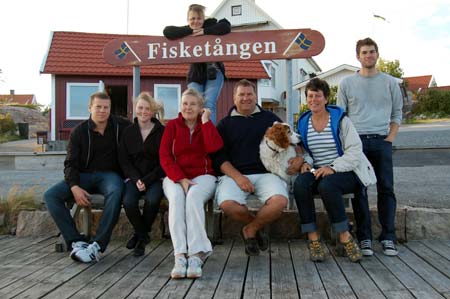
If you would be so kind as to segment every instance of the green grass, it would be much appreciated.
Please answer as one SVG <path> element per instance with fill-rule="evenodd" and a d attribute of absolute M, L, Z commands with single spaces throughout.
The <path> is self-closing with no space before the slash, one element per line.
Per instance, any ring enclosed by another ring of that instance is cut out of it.
<path fill-rule="evenodd" d="M 406 124 L 428 124 L 437 122 L 450 121 L 450 118 L 441 118 L 425 119 L 421 119 L 411 118 L 409 119 L 405 119 L 403 123 Z"/>
<path fill-rule="evenodd" d="M 12 135 L 6 134 L 8 135 L 0 135 L 0 143 L 3 143 L 13 141 L 21 140 L 21 137 L 17 135 Z"/>

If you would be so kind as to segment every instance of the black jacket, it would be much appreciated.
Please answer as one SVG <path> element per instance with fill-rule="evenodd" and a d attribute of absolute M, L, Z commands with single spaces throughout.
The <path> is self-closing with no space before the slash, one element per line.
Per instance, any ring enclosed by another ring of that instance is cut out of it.
<path fill-rule="evenodd" d="M 92 160 L 93 147 L 91 147 L 93 130 L 95 127 L 95 123 L 89 118 L 88 120 L 84 121 L 74 128 L 71 133 L 69 143 L 67 149 L 67 154 L 64 163 L 64 179 L 69 185 L 71 187 L 80 183 L 80 173 L 87 169 L 90 161 Z M 120 143 L 120 139 L 125 128 L 131 124 L 129 120 L 113 116 L 110 116 L 108 121 L 110 125 L 112 125 L 114 132 L 115 140 L 116 142 L 111 146 L 116 146 L 118 151 Z M 116 170 L 120 173 L 120 168 Z"/>
<path fill-rule="evenodd" d="M 165 176 L 165 173 L 160 165 L 159 150 L 161 139 L 164 131 L 164 127 L 156 118 L 152 118 L 152 122 L 155 124 L 153 129 L 143 142 L 142 137 L 137 119 L 135 119 L 134 124 L 125 129 L 121 142 L 121 145 L 119 151 L 119 161 L 122 169 L 126 177 L 131 179 L 135 183 L 140 179 L 147 187 L 155 181 L 159 180 Z"/>
<path fill-rule="evenodd" d="M 214 18 L 209 18 L 204 21 L 203 27 L 205 35 L 223 35 L 229 33 L 231 30 L 231 25 L 229 21 L 224 18 L 218 21 Z M 207 80 L 207 63 L 192 63 L 190 67 L 187 77 L 187 83 L 194 82 L 201 84 L 204 84 Z M 164 36 L 169 39 L 178 39 L 192 34 L 193 31 L 188 25 L 179 27 L 177 26 L 167 26 L 163 31 Z M 225 77 L 225 68 L 223 62 L 216 62 L 218 67 Z"/>

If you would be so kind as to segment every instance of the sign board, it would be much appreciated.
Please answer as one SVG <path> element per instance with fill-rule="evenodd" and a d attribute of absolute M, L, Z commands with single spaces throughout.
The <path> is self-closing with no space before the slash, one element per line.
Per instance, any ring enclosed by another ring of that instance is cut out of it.
<path fill-rule="evenodd" d="M 280 30 L 233 32 L 222 36 L 206 35 L 193 37 L 189 36 L 181 39 L 171 40 L 161 36 L 125 36 L 113 40 L 106 44 L 102 52 L 107 63 L 117 66 L 134 65 L 132 66 L 147 65 L 225 61 L 258 60 L 308 58 L 320 54 L 324 48 L 325 44 L 324 38 L 320 32 L 310 29 L 291 29 L 287 30 Z"/>

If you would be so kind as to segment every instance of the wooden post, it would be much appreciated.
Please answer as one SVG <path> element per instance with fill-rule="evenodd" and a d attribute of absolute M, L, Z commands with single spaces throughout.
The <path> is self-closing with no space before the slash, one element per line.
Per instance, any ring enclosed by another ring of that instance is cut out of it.
<path fill-rule="evenodd" d="M 133 119 L 135 118 L 134 103 L 134 101 L 138 96 L 140 92 L 140 66 L 136 65 L 134 65 L 133 68 L 133 96 L 132 103 Z"/>
<path fill-rule="evenodd" d="M 286 121 L 293 129 L 293 115 L 294 111 L 293 98 L 293 91 L 292 93 L 293 88 L 292 67 L 292 59 L 286 59 L 286 76 L 287 80 L 286 85 Z"/>

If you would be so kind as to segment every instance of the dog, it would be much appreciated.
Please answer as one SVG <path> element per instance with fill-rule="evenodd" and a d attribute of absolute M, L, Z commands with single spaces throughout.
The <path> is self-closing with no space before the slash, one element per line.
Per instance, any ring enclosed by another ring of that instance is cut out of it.
<path fill-rule="evenodd" d="M 260 144 L 260 159 L 267 170 L 276 175 L 277 175 L 289 184 L 291 181 L 291 176 L 286 173 L 288 166 L 288 162 L 291 158 L 296 157 L 295 145 L 300 142 L 299 135 L 292 131 L 291 127 L 286 123 L 274 122 L 273 127 L 268 128 Z"/>

